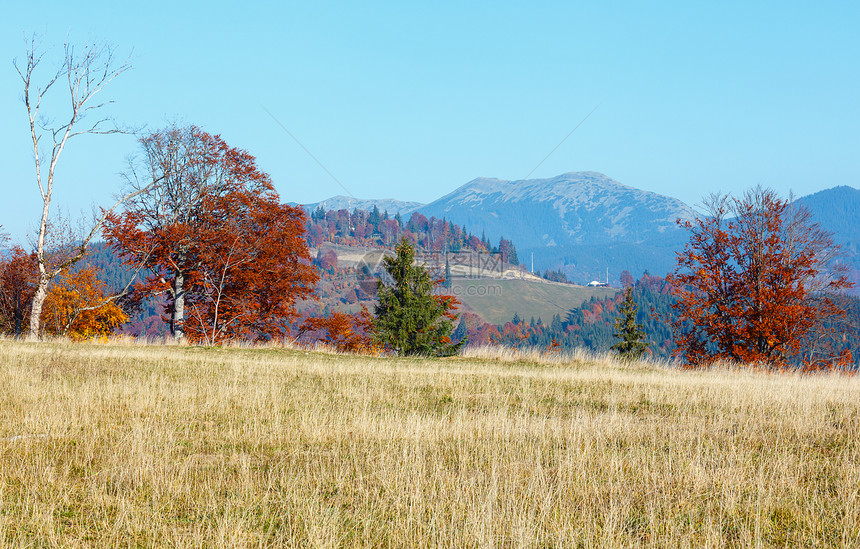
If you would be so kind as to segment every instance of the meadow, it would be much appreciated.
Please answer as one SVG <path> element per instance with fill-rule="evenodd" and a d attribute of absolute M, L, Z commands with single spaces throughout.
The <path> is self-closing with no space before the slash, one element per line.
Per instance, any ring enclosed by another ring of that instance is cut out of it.
<path fill-rule="evenodd" d="M 0 343 L 0 544 L 12 547 L 425 547 L 860 547 L 860 379 L 848 376 L 771 374 L 725 367 L 693 372 L 658 364 L 626 364 L 587 355 L 547 357 L 496 350 L 473 351 L 469 356 L 438 360 L 360 357 L 282 348 L 204 348 L 167 345 L 32 343 L 2 339 Z"/>
<path fill-rule="evenodd" d="M 488 323 L 502 325 L 512 320 L 516 313 L 527 323 L 531 318 L 540 319 L 547 325 L 551 322 L 554 314 L 564 318 L 572 308 L 577 308 L 593 297 L 599 299 L 615 296 L 619 292 L 618 288 L 580 286 L 524 279 L 462 278 L 453 278 L 451 290 L 461 302 L 477 313 Z"/>

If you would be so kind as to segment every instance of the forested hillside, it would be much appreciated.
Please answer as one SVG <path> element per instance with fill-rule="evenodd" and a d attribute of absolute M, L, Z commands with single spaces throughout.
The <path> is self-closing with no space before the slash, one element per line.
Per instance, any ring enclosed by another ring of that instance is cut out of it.
<path fill-rule="evenodd" d="M 619 292 L 612 296 L 601 299 L 592 298 L 578 307 L 573 307 L 565 314 L 557 314 L 549 318 L 524 318 L 516 315 L 508 322 L 491 331 L 486 337 L 488 343 L 497 343 L 522 348 L 534 347 L 544 349 L 570 350 L 581 347 L 601 352 L 607 351 L 617 340 L 614 336 L 614 320 L 617 315 L 617 309 L 623 298 Z M 649 342 L 650 355 L 666 358 L 670 356 L 674 347 L 671 328 L 667 321 L 672 318 L 670 287 L 663 278 L 645 274 L 633 285 L 633 295 L 638 306 L 637 321 L 643 325 Z M 481 331 L 473 330 L 478 340 L 483 339 Z"/>
<path fill-rule="evenodd" d="M 799 198 L 796 202 L 809 210 L 815 220 L 825 229 L 833 233 L 835 242 L 841 246 L 843 255 L 842 260 L 849 268 L 848 278 L 856 285 L 850 292 L 856 295 L 860 294 L 860 222 L 860 190 L 846 186 L 839 186 L 830 189 L 826 189 L 810 195 Z"/>
<path fill-rule="evenodd" d="M 370 211 L 356 209 L 351 212 L 345 209 L 325 211 L 321 206 L 308 214 L 306 238 L 309 246 L 318 247 L 325 243 L 329 243 L 352 246 L 375 246 L 389 248 L 395 245 L 401 238 L 405 238 L 423 250 L 458 252 L 462 250 L 470 250 L 479 252 L 500 253 L 504 262 L 515 265 L 519 264 L 515 246 L 511 241 L 504 238 L 500 239 L 498 245 L 494 245 L 483 235 L 479 239 L 465 228 L 446 220 L 433 217 L 427 217 L 417 212 L 412 213 L 405 222 L 399 213 L 391 216 L 375 207 Z"/>
<path fill-rule="evenodd" d="M 502 326 L 480 326 L 474 323 L 470 330 L 467 322 L 460 333 L 470 333 L 476 343 L 498 343 L 520 348 L 533 348 L 567 350 L 581 347 L 605 353 L 616 342 L 614 321 L 618 314 L 618 308 L 624 297 L 620 291 L 615 296 L 602 299 L 591 299 L 579 307 L 573 308 L 565 315 L 558 314 L 548 319 L 522 318 L 517 315 Z M 646 274 L 633 284 L 633 297 L 638 306 L 637 322 L 642 324 L 649 344 L 648 355 L 669 359 L 675 349 L 672 326 L 677 318 L 671 306 L 675 299 L 672 295 L 672 287 L 664 278 Z M 854 357 L 860 357 L 860 333 L 857 328 L 860 324 L 860 298 L 852 295 L 844 295 L 839 298 L 839 306 L 846 311 L 846 319 L 836 327 L 842 335 L 840 349 L 850 349 Z M 815 348 L 818 331 L 814 331 L 804 340 L 803 349 Z M 834 327 L 827 325 L 818 329 L 823 331 Z"/>

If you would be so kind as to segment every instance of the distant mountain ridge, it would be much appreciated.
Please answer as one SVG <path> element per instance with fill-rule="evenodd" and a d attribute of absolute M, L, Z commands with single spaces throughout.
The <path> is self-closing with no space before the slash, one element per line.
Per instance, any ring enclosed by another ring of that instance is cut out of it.
<path fill-rule="evenodd" d="M 481 227 L 489 232 L 516 235 L 518 247 L 527 248 L 565 246 L 573 244 L 607 244 L 622 240 L 632 243 L 643 242 L 674 229 L 678 218 L 691 220 L 696 215 L 687 205 L 677 199 L 629 187 L 597 172 L 576 172 L 563 174 L 553 178 L 515 181 L 480 178 L 472 181 L 441 198 L 418 209 L 422 214 L 459 221 L 475 228 Z"/>
<path fill-rule="evenodd" d="M 350 212 L 356 209 L 360 210 L 371 211 L 375 205 L 381 212 L 387 212 L 392 216 L 398 213 L 405 215 L 424 205 L 418 202 L 411 202 L 392 199 L 362 199 L 340 195 L 338 195 L 319 202 L 302 205 L 311 212 L 321 206 L 327 211 L 344 209 Z"/>
<path fill-rule="evenodd" d="M 810 212 L 815 220 L 825 229 L 834 233 L 839 244 L 856 248 L 860 245 L 860 202 L 860 190 L 847 186 L 835 186 L 797 199 L 796 203 L 804 205 Z"/>
<path fill-rule="evenodd" d="M 848 265 L 849 269 L 848 277 L 856 286 L 850 291 L 856 295 L 860 295 L 860 221 L 860 190 L 847 186 L 839 186 L 824 190 L 797 199 L 796 203 L 805 206 L 822 228 L 832 233 L 834 241 L 840 245 L 842 254 L 841 261 Z"/>
<path fill-rule="evenodd" d="M 677 225 L 676 219 L 691 220 L 697 216 L 691 207 L 675 198 L 627 186 L 601 173 L 587 171 L 566 173 L 552 178 L 514 181 L 490 178 L 477 178 L 429 204 L 391 200 L 358 200 L 345 197 L 335 197 L 306 207 L 323 204 L 325 209 L 371 209 L 375 205 L 390 214 L 401 213 L 405 221 L 412 212 L 449 220 L 477 235 L 484 233 L 493 242 L 504 236 L 516 245 L 521 264 L 529 268 L 533 257 L 535 270 L 557 269 L 565 272 L 572 281 L 583 283 L 593 279 L 603 280 L 608 275 L 610 282 L 617 281 L 622 270 L 629 270 L 636 278 L 645 270 L 661 276 L 675 269 L 676 253 L 682 250 L 689 235 Z M 855 272 L 855 278 L 860 279 L 860 226 L 856 221 L 860 215 L 860 190 L 844 185 L 796 199 L 798 203 L 805 205 L 825 229 L 834 232 Z"/>
<path fill-rule="evenodd" d="M 507 237 L 516 244 L 522 264 L 529 265 L 533 253 L 536 269 L 561 269 L 573 279 L 582 282 L 594 278 L 604 278 L 607 268 L 615 281 L 622 269 L 649 270 L 656 273 L 667 273 L 674 260 L 673 249 L 683 242 L 684 234 L 675 223 L 677 219 L 692 219 L 696 216 L 691 208 L 678 199 L 626 186 L 598 172 L 571 172 L 547 179 L 513 181 L 483 178 L 475 179 L 443 197 L 417 210 L 424 215 L 448 219 L 467 227 L 474 233 L 485 232 L 489 238 Z"/>

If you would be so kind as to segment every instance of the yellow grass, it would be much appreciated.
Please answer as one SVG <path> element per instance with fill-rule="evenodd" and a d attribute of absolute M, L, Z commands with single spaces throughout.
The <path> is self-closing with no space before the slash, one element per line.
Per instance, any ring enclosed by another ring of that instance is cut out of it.
<path fill-rule="evenodd" d="M 584 355 L 573 362 L 482 351 L 471 357 L 437 361 L 361 358 L 283 349 L 208 349 L 168 346 L 40 344 L 0 340 L 0 540 L 7 546 L 80 546 L 549 547 L 859 547 L 860 535 L 860 379 L 847 377 L 768 375 L 725 370 L 693 373 L 646 365 L 622 365 Z"/>

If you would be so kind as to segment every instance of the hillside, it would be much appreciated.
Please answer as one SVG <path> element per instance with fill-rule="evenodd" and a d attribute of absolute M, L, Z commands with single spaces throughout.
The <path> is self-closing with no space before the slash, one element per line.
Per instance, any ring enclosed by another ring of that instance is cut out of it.
<path fill-rule="evenodd" d="M 10 547 L 663 547 L 860 547 L 860 469 L 860 378 L 838 375 L 792 376 L 717 369 L 693 372 L 646 364 L 622 364 L 580 355 L 547 357 L 503 351 L 442 360 L 369 358 L 269 347 L 251 348 L 72 344 L 0 340 L 0 389 L 4 398 L 0 461 L 3 490 L 3 544 Z"/>
<path fill-rule="evenodd" d="M 323 205 L 325 209 L 365 207 L 369 210 L 375 205 L 404 213 L 419 212 L 424 215 L 450 221 L 477 234 L 484 234 L 493 242 L 503 237 L 512 241 L 518 251 L 519 261 L 530 268 L 533 256 L 536 270 L 563 270 L 571 280 L 582 283 L 605 276 L 608 268 L 610 279 L 617 282 L 621 271 L 627 269 L 637 278 L 645 271 L 662 276 L 675 268 L 675 253 L 683 248 L 688 235 L 675 224 L 676 219 L 691 219 L 696 215 L 690 207 L 677 199 L 629 187 L 597 172 L 574 172 L 547 179 L 515 181 L 479 177 L 427 205 L 387 200 L 356 201 L 342 197 L 334 197 L 314 205 Z M 823 227 L 835 233 L 837 242 L 843 246 L 855 282 L 860 280 L 860 190 L 846 186 L 839 186 L 797 199 L 798 203 L 807 206 Z"/>
<path fill-rule="evenodd" d="M 799 198 L 796 202 L 809 209 L 816 221 L 825 229 L 833 233 L 835 242 L 841 246 L 843 254 L 841 260 L 849 266 L 849 277 L 856 286 L 851 291 L 855 294 L 860 295 L 860 190 L 846 186 L 839 186 Z"/>
<path fill-rule="evenodd" d="M 847 186 L 839 186 L 823 190 L 816 193 L 798 198 L 796 202 L 806 207 L 812 214 L 815 220 L 820 223 L 823 228 L 834 233 L 838 242 L 856 248 L 860 245 L 860 202 L 860 189 Z"/>
<path fill-rule="evenodd" d="M 516 314 L 527 320 L 533 317 L 547 322 L 555 315 L 565 316 L 573 309 L 592 298 L 599 299 L 615 295 L 619 290 L 612 288 L 590 287 L 552 282 L 536 277 L 519 267 L 504 263 L 495 263 L 482 269 L 479 265 L 488 258 L 486 254 L 462 252 L 448 256 L 463 261 L 449 266 L 451 274 L 450 288 L 442 290 L 457 296 L 463 305 L 462 311 L 474 313 L 490 324 L 503 324 L 510 321 Z M 323 278 L 317 286 L 317 295 L 328 308 L 352 312 L 359 310 L 362 304 L 372 308 L 377 278 L 380 274 L 382 256 L 391 252 L 383 249 L 368 247 L 325 244 L 310 252 L 316 257 L 336 256 L 332 269 L 323 272 Z M 415 261 L 425 266 L 434 278 L 445 279 L 444 256 L 419 251 Z"/>
<path fill-rule="evenodd" d="M 487 322 L 498 325 L 511 321 L 515 314 L 528 322 L 532 317 L 547 323 L 556 315 L 564 316 L 593 297 L 599 299 L 615 295 L 619 290 L 612 288 L 588 287 L 537 280 L 503 280 L 483 279 L 479 280 L 454 278 L 452 285 L 452 291 L 465 306 L 467 310 L 474 312 L 479 315 Z"/>

